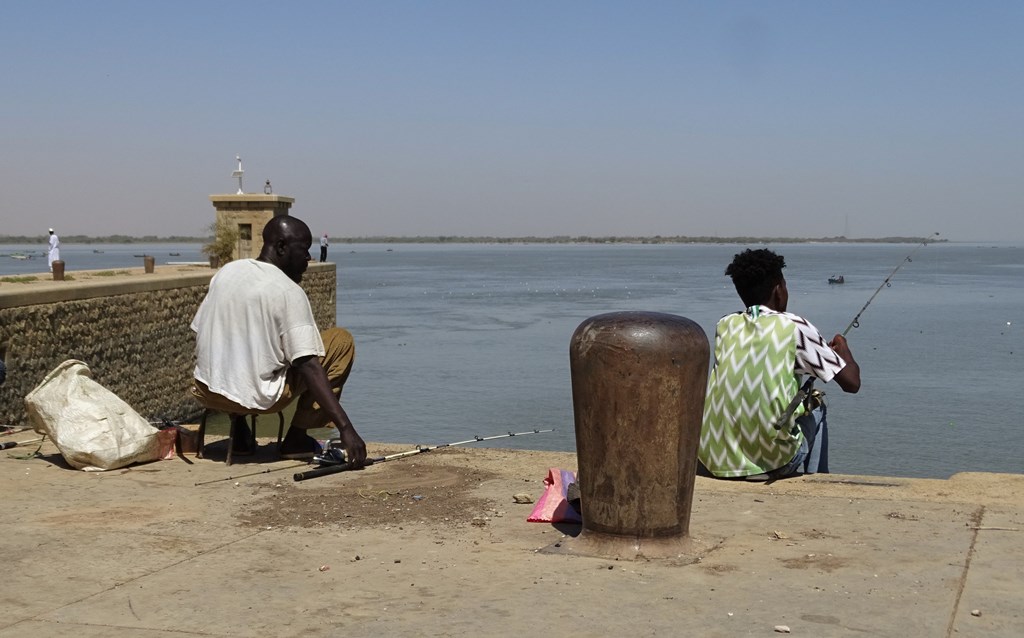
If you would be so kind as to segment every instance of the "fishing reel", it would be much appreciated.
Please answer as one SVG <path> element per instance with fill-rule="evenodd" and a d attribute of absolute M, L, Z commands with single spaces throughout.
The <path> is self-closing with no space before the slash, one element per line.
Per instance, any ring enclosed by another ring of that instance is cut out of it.
<path fill-rule="evenodd" d="M 346 454 L 340 437 L 328 440 L 320 454 L 314 455 L 312 460 L 321 466 L 340 465 L 346 463 Z"/>

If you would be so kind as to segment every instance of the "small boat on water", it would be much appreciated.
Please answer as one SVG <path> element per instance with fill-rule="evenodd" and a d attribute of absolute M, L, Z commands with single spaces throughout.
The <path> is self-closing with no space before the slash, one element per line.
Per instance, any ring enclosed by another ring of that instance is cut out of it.
<path fill-rule="evenodd" d="M 136 255 L 132 255 L 136 258 L 143 258 L 147 255 L 141 254 L 134 254 Z"/>
<path fill-rule="evenodd" d="M 9 255 L 12 259 L 23 260 L 31 259 L 33 257 L 30 255 L 28 255 L 16 253 L 14 254 Z"/>
<path fill-rule="evenodd" d="M 101 254 L 105 252 L 106 251 L 95 249 L 94 248 L 92 252 L 95 254 Z"/>
<path fill-rule="evenodd" d="M 180 253 L 178 252 L 173 252 L 169 253 L 169 256 L 180 256 Z"/>
<path fill-rule="evenodd" d="M 828 284 L 845 284 L 845 279 L 843 275 L 834 276 L 828 277 Z"/>

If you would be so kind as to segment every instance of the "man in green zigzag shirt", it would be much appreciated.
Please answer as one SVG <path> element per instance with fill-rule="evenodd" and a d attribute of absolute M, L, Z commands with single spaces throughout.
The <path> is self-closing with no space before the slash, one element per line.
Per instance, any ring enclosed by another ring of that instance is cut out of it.
<path fill-rule="evenodd" d="M 856 393 L 860 387 L 860 370 L 843 336 L 838 334 L 828 344 L 811 322 L 787 312 L 788 292 L 783 272 L 785 258 L 767 249 L 747 250 L 737 255 L 724 273 L 730 276 L 746 309 L 723 317 L 716 326 L 715 363 L 708 382 L 698 456 L 700 463 L 698 473 L 721 478 L 774 479 L 801 473 L 827 472 L 827 431 L 824 402 L 819 399 L 800 405 L 786 423 L 778 422 L 801 385 L 801 375 L 812 375 L 824 382 L 835 380 L 845 392 Z"/>

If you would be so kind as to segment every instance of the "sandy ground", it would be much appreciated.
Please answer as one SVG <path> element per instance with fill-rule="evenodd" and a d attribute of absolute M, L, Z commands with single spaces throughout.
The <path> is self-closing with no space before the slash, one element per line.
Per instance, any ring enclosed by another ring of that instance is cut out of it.
<path fill-rule="evenodd" d="M 213 449 L 206 459 L 173 459 L 101 474 L 69 470 L 51 447 L 43 446 L 43 458 L 15 459 L 29 447 L 0 452 L 0 471 L 5 493 L 0 525 L 7 571 L 0 589 L 5 611 L 0 620 L 0 638 L 12 636 L 376 636 L 651 635 L 770 636 L 782 625 L 803 636 L 1024 636 L 1024 543 L 1024 476 L 963 473 L 945 481 L 832 475 L 761 484 L 697 480 L 690 533 L 701 549 L 697 555 L 655 560 L 558 555 L 540 551 L 575 539 L 580 527 L 525 522 L 534 504 L 515 503 L 517 493 L 540 497 L 548 467 L 576 468 L 573 454 L 463 447 L 431 452 L 350 472 L 295 483 L 291 474 L 305 468 L 293 461 L 276 461 L 268 444 L 254 457 L 228 468 Z M 410 449 L 398 444 L 370 444 L 372 456 Z"/>

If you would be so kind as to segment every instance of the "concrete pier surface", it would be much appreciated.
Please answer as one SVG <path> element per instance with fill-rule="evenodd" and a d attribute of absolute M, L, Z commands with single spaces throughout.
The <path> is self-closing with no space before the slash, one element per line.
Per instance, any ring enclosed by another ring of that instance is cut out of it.
<path fill-rule="evenodd" d="M 774 636 L 786 631 L 796 636 L 1024 636 L 1024 476 L 974 473 L 933 480 L 821 474 L 765 484 L 696 479 L 690 533 L 704 549 L 700 555 L 670 559 L 619 561 L 539 552 L 579 528 L 525 521 L 535 505 L 514 502 L 517 494 L 540 498 L 548 468 L 577 469 L 574 454 L 463 447 L 433 451 L 363 469 L 296 483 L 291 474 L 303 467 L 294 461 L 276 461 L 268 443 L 243 463 L 225 467 L 214 450 L 206 460 L 167 460 L 104 473 L 69 470 L 53 447 L 44 443 L 42 458 L 15 459 L 36 447 L 31 444 L 0 452 L 4 576 L 0 585 L 0 638 L 31 636 L 117 637 L 352 636 Z M 370 444 L 371 456 L 401 451 L 413 446 Z M 35 438 L 27 431 L 0 441 Z"/>

